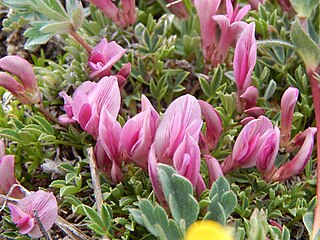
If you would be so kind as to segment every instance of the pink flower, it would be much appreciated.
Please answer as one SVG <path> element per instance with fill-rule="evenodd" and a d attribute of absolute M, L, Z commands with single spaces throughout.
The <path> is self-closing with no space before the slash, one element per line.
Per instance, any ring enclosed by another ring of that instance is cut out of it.
<path fill-rule="evenodd" d="M 98 137 L 98 131 L 100 115 L 103 107 L 105 107 L 111 116 L 115 119 L 119 113 L 121 99 L 120 98 L 120 92 L 116 77 L 113 76 L 109 77 L 104 77 L 97 83 L 87 81 L 81 84 L 74 92 L 72 101 L 64 92 L 60 92 L 60 96 L 64 97 L 65 101 L 65 109 L 67 114 L 59 117 L 59 120 L 64 123 L 68 122 L 77 121 L 83 129 L 89 133 L 96 138 Z"/>
<path fill-rule="evenodd" d="M 256 165 L 257 169 L 261 172 L 262 175 L 265 180 L 269 181 L 274 173 L 275 169 L 275 160 L 278 154 L 279 149 L 280 133 L 279 129 L 276 126 L 274 129 L 270 129 L 266 131 L 263 135 L 260 140 L 262 142 L 256 154 Z"/>
<path fill-rule="evenodd" d="M 198 142 L 199 136 L 199 128 L 200 130 L 202 125 L 201 114 L 201 109 L 199 104 L 196 98 L 188 94 L 178 98 L 171 103 L 168 108 L 164 114 L 162 119 L 156 132 L 155 139 L 155 151 L 159 162 L 168 164 L 172 165 L 172 158 L 176 150 L 182 141 L 187 131 L 197 143 Z"/>
<path fill-rule="evenodd" d="M 18 82 L 10 75 L 6 73 L 0 71 L 0 85 L 8 90 L 18 99 L 24 104 L 36 104 L 41 102 L 41 98 L 39 90 L 37 81 L 31 65 L 28 61 L 18 56 L 7 56 L 0 59 L 0 68 L 10 73 L 18 78 L 20 82 Z"/>
<path fill-rule="evenodd" d="M 230 0 L 226 1 L 227 15 L 215 15 L 211 18 L 216 22 L 217 22 L 220 28 L 221 32 L 220 38 L 211 60 L 214 65 L 223 62 L 228 53 L 230 47 L 236 40 L 246 27 L 247 23 L 241 21 L 250 9 L 250 5 L 245 5 L 241 10 L 239 3 L 234 10 Z"/>
<path fill-rule="evenodd" d="M 108 110 L 106 106 L 102 109 L 99 127 L 99 133 L 98 142 L 100 142 L 106 154 L 105 157 L 106 157 L 105 161 L 112 162 L 111 173 L 111 178 L 114 183 L 119 182 L 122 178 L 122 173 L 120 168 L 122 161 L 122 153 L 120 147 L 120 138 L 122 131 L 120 123 L 116 121 L 116 120 Z"/>
<path fill-rule="evenodd" d="M 299 93 L 298 89 L 293 87 L 289 87 L 284 93 L 281 99 L 281 128 L 280 126 L 281 133 L 281 137 L 280 146 L 285 147 L 288 142 L 289 142 L 291 134 L 292 123 L 293 119 L 294 110 L 298 97 Z"/>
<path fill-rule="evenodd" d="M 54 223 L 57 217 L 58 213 L 58 209 L 56 200 L 52 193 L 47 193 L 41 190 L 40 190 L 18 201 L 16 205 L 11 203 L 8 204 L 11 214 L 11 219 L 16 225 L 19 230 L 19 234 L 27 234 L 33 238 L 39 238 L 43 236 L 38 223 L 34 215 L 34 210 L 36 210 L 38 214 L 41 223 L 46 231 L 50 229 Z"/>
<path fill-rule="evenodd" d="M 118 7 L 111 1 L 113 0 L 87 0 L 99 8 L 105 15 L 111 19 L 114 23 L 123 28 L 127 27 L 129 25 L 133 25 L 136 21 L 137 15 L 137 11 L 135 5 L 135 1 L 133 0 L 121 0 L 122 9 L 118 9 Z"/>
<path fill-rule="evenodd" d="M 257 52 L 257 46 L 255 36 L 255 23 L 250 23 L 241 34 L 237 42 L 235 49 L 234 59 L 233 63 L 234 73 L 236 83 L 238 90 L 238 96 L 241 96 L 251 84 L 252 82 L 251 76 L 256 62 Z"/>
<path fill-rule="evenodd" d="M 257 88 L 253 86 L 249 86 L 245 91 L 240 97 L 241 105 L 242 105 L 242 109 L 246 110 L 251 108 L 256 107 L 257 102 L 258 98 L 258 90 Z"/>
<path fill-rule="evenodd" d="M 195 0 L 194 2 L 199 18 L 201 30 L 201 36 L 203 53 L 205 60 L 210 61 L 213 55 L 215 49 L 216 41 L 216 23 L 212 18 L 216 13 L 218 9 L 220 4 L 220 0 Z"/>
<path fill-rule="evenodd" d="M 219 141 L 219 139 L 222 133 L 222 122 L 220 117 L 217 111 L 208 103 L 204 101 L 200 100 L 197 102 L 199 102 L 201 109 L 202 114 L 206 123 L 206 130 L 205 134 L 200 133 L 200 140 L 201 150 L 206 153 L 210 152 L 211 151 L 215 148 Z"/>
<path fill-rule="evenodd" d="M 107 41 L 104 37 L 98 45 L 93 48 L 88 59 L 88 64 L 91 69 L 90 77 L 93 78 L 97 77 L 101 78 L 105 76 L 110 76 L 111 74 L 111 69 L 114 64 L 124 55 L 125 51 L 122 47 L 115 42 L 113 41 L 109 43 Z"/>
<path fill-rule="evenodd" d="M 15 161 L 13 155 L 2 155 L 0 159 L 0 174 L 1 178 L 0 185 L 0 194 L 2 194 L 7 195 L 11 189 L 12 185 L 17 184 L 18 184 L 14 174 L 14 165 Z M 15 187 L 10 195 L 12 197 L 16 198 L 20 198 L 24 196 L 20 189 L 17 187 Z M 1 198 L 0 200 L 0 204 L 3 202 Z"/>
<path fill-rule="evenodd" d="M 288 179 L 293 176 L 298 175 L 305 167 L 309 160 L 312 153 L 314 142 L 314 136 L 317 131 L 317 128 L 312 127 L 307 129 L 303 132 L 294 137 L 294 139 L 288 144 L 291 145 L 293 149 L 296 147 L 301 146 L 300 150 L 292 160 L 284 164 L 278 169 L 276 171 L 272 177 L 272 181 L 283 181 Z"/>
<path fill-rule="evenodd" d="M 259 118 L 251 121 L 244 126 L 237 138 L 231 155 L 222 163 L 222 167 L 224 174 L 232 171 L 237 168 L 247 168 L 252 167 L 256 165 L 257 152 L 261 145 L 263 137 L 261 138 L 265 132 L 270 129 L 273 129 L 273 125 L 269 119 L 261 115 Z"/>
<path fill-rule="evenodd" d="M 212 156 L 208 155 L 204 155 L 205 159 L 208 170 L 210 184 L 210 188 L 214 182 L 221 176 L 223 176 L 223 173 L 220 164 L 217 159 Z"/>
<path fill-rule="evenodd" d="M 198 145 L 196 141 L 192 138 L 188 132 L 184 136 L 183 140 L 176 150 L 173 157 L 173 164 L 178 173 L 183 176 L 190 180 L 194 187 L 196 186 L 200 169 L 200 161 L 201 163 L 200 154 L 200 150 Z"/>
<path fill-rule="evenodd" d="M 154 137 L 160 120 L 159 114 L 155 111 L 153 107 L 147 98 L 143 94 L 141 97 L 141 112 L 132 118 L 127 121 L 123 127 L 121 136 L 120 141 L 122 150 L 127 157 L 145 170 L 147 170 L 149 149 L 154 140 Z"/>

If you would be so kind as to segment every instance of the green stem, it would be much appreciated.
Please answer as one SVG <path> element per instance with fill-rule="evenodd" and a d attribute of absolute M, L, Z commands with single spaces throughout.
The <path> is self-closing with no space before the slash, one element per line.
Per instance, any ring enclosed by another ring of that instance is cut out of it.
<path fill-rule="evenodd" d="M 78 35 L 76 31 L 73 31 L 69 34 L 81 45 L 82 45 L 89 54 L 91 53 L 92 49 L 84 40 L 85 39 L 83 39 Z"/>
<path fill-rule="evenodd" d="M 257 45 L 258 47 L 262 47 L 279 46 L 286 47 L 291 49 L 296 50 L 296 47 L 291 44 L 290 43 L 279 40 L 263 40 L 261 41 L 257 41 Z"/>

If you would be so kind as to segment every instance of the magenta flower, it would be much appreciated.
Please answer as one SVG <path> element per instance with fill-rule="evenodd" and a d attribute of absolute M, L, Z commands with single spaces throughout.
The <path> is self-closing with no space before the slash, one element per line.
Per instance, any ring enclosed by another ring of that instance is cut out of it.
<path fill-rule="evenodd" d="M 120 9 L 114 4 L 112 0 L 87 0 L 96 6 L 108 17 L 116 24 L 121 27 L 124 28 L 135 23 L 137 18 L 137 12 L 135 2 L 134 0 L 121 0 L 122 9 Z"/>
<path fill-rule="evenodd" d="M 298 97 L 299 93 L 298 89 L 293 87 L 289 87 L 284 93 L 281 99 L 281 126 L 280 128 L 281 132 L 281 136 L 280 145 L 284 148 L 288 142 L 289 142 L 291 134 L 292 123 L 293 119 L 294 110 Z"/>
<path fill-rule="evenodd" d="M 230 47 L 236 40 L 246 27 L 247 23 L 241 21 L 250 9 L 250 5 L 246 5 L 240 9 L 239 3 L 234 10 L 233 8 L 231 0 L 227 0 L 226 3 L 227 15 L 216 15 L 212 16 L 213 20 L 218 23 L 221 33 L 218 43 L 211 60 L 214 65 L 223 62 L 228 53 Z"/>
<path fill-rule="evenodd" d="M 39 90 L 37 81 L 31 65 L 28 61 L 18 56 L 7 56 L 0 59 L 0 68 L 8 72 L 17 77 L 20 82 L 16 81 L 15 78 L 8 74 L 0 71 L 0 85 L 10 91 L 21 103 L 26 104 L 37 104 L 41 102 L 41 98 Z"/>
<path fill-rule="evenodd" d="M 202 114 L 206 123 L 206 130 L 205 134 L 201 133 L 200 134 L 200 144 L 202 152 L 208 153 L 209 152 L 213 150 L 217 145 L 219 141 L 219 139 L 222 133 L 222 121 L 218 113 L 213 107 L 213 106 L 206 102 L 201 100 L 197 101 L 199 102 L 201 109 Z"/>
<path fill-rule="evenodd" d="M 19 234 L 27 234 L 33 238 L 39 238 L 43 236 L 38 223 L 34 215 L 34 210 L 36 210 L 38 214 L 41 223 L 46 231 L 50 229 L 54 223 L 58 215 L 58 211 L 57 202 L 53 194 L 49 193 L 39 190 L 26 197 L 23 198 L 16 203 L 18 204 L 7 203 L 11 213 L 11 219 L 16 225 L 19 230 Z"/>
<path fill-rule="evenodd" d="M 173 164 L 178 173 L 183 176 L 190 180 L 190 181 L 194 187 L 196 186 L 200 169 L 200 161 L 201 163 L 200 154 L 200 150 L 197 142 L 192 138 L 188 132 L 187 132 L 184 137 L 181 143 L 176 150 L 173 157 Z"/>
<path fill-rule="evenodd" d="M 222 163 L 222 167 L 224 174 L 228 173 L 232 171 L 237 168 L 247 168 L 255 166 L 257 157 L 256 155 L 258 150 L 263 142 L 263 138 L 261 138 L 269 129 L 273 129 L 273 125 L 269 119 L 261 115 L 259 118 L 251 121 L 244 126 L 237 138 L 231 155 L 227 157 L 227 159 Z"/>
<path fill-rule="evenodd" d="M 104 37 L 98 45 L 93 48 L 88 59 L 88 64 L 91 69 L 90 77 L 93 78 L 97 77 L 101 78 L 105 76 L 110 76 L 111 74 L 111 69 L 114 64 L 124 55 L 125 51 L 122 47 L 115 42 L 113 41 L 109 43 L 107 41 Z"/>
<path fill-rule="evenodd" d="M 111 173 L 111 178 L 113 182 L 118 183 L 122 178 L 121 166 L 122 160 L 122 153 L 120 147 L 120 139 L 122 131 L 120 123 L 116 121 L 115 117 L 109 112 L 107 106 L 102 109 L 99 127 L 99 133 L 98 142 L 100 142 L 106 154 L 105 155 L 106 158 L 105 161 L 112 162 Z"/>
<path fill-rule="evenodd" d="M 154 140 L 154 137 L 160 120 L 159 114 L 155 110 L 147 98 L 143 94 L 141 97 L 141 112 L 132 118 L 127 121 L 123 127 L 121 136 L 120 140 L 121 146 L 122 151 L 127 157 L 145 170 L 147 170 L 149 149 Z"/>
<path fill-rule="evenodd" d="M 211 61 L 215 49 L 216 41 L 216 23 L 212 18 L 216 13 L 218 9 L 220 4 L 220 0 L 195 0 L 194 2 L 199 18 L 201 30 L 201 36 L 203 53 L 205 60 L 210 61 Z"/>
<path fill-rule="evenodd" d="M 203 123 L 201 119 L 201 109 L 199 104 L 196 98 L 188 94 L 180 97 L 173 101 L 165 112 L 156 132 L 154 143 L 155 141 L 155 151 L 159 162 L 168 164 L 172 165 L 172 158 L 176 150 L 182 141 L 187 131 L 197 143 L 198 142 L 199 136 L 199 130 Z"/>
<path fill-rule="evenodd" d="M 260 145 L 259 149 L 257 150 L 257 154 L 255 154 L 256 158 L 256 165 L 257 169 L 261 172 L 262 176 L 265 180 L 269 181 L 274 173 L 275 169 L 275 160 L 278 154 L 279 149 L 280 133 L 279 129 L 276 126 L 274 129 L 270 129 L 266 131 L 263 135 L 260 140 L 262 142 Z"/>
<path fill-rule="evenodd" d="M 292 150 L 297 147 L 301 146 L 300 150 L 298 152 L 294 158 L 290 161 L 284 164 L 278 169 L 276 171 L 272 177 L 273 182 L 274 181 L 283 181 L 288 179 L 293 176 L 300 174 L 301 172 L 305 167 L 309 160 L 312 153 L 312 151 L 314 143 L 314 136 L 317 131 L 317 128 L 312 127 L 307 129 L 303 132 L 294 137 L 289 144 L 290 145 L 291 145 Z"/>
<path fill-rule="evenodd" d="M 238 96 L 241 96 L 251 84 L 252 82 L 251 76 L 256 62 L 257 52 L 257 46 L 255 36 L 255 23 L 250 23 L 241 34 L 237 42 L 235 49 L 234 59 L 233 63 L 234 73 L 236 83 L 238 90 Z"/>
<path fill-rule="evenodd" d="M 65 106 L 66 114 L 59 117 L 59 120 L 63 123 L 77 121 L 83 129 L 89 133 L 96 138 L 98 137 L 98 132 L 100 115 L 103 107 L 105 107 L 111 116 L 115 119 L 119 113 L 121 99 L 120 98 L 120 92 L 116 77 L 113 76 L 109 77 L 104 77 L 97 83 L 87 81 L 81 84 L 74 92 L 72 101 L 63 91 L 59 95 L 65 98 Z"/>

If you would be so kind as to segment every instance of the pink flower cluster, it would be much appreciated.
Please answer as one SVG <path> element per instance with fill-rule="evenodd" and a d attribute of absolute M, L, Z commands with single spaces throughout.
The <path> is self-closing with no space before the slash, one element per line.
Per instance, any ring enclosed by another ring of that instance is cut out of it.
<path fill-rule="evenodd" d="M 304 169 L 311 156 L 314 143 L 314 136 L 317 130 L 316 128 L 312 127 L 297 135 L 290 141 L 291 129 L 293 117 L 294 109 L 298 96 L 298 89 L 291 87 L 285 91 L 281 100 L 281 126 L 280 131 L 277 126 L 273 126 L 271 122 L 268 118 L 261 116 L 257 119 L 252 120 L 247 123 L 239 134 L 234 146 L 232 153 L 222 164 L 222 169 L 225 174 L 239 168 L 246 168 L 256 166 L 261 173 L 263 178 L 268 181 L 282 181 L 298 174 Z M 280 147 L 284 149 L 287 153 L 291 153 L 300 147 L 300 149 L 292 160 L 282 165 L 280 168 L 276 169 L 275 162 Z"/>
<path fill-rule="evenodd" d="M 229 51 L 230 47 L 235 45 L 237 39 L 247 26 L 248 24 L 242 21 L 241 21 L 250 9 L 250 5 L 245 5 L 242 9 L 238 4 L 234 10 L 231 0 L 226 1 L 226 15 L 217 14 L 218 9 L 220 5 L 220 0 L 195 0 L 194 3 L 197 10 L 200 22 L 202 43 L 203 54 L 205 59 L 210 62 L 215 66 L 220 63 L 224 61 Z M 217 32 L 219 26 L 220 33 L 218 36 Z"/>

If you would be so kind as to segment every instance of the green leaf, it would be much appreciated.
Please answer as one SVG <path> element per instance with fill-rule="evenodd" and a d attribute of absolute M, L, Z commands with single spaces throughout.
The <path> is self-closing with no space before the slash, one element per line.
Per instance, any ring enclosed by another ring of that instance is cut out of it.
<path fill-rule="evenodd" d="M 298 17 L 301 18 L 305 18 L 303 19 L 309 18 L 313 10 L 318 3 L 319 5 L 319 1 L 317 0 L 290 0 L 292 6 L 297 13 Z"/>
<path fill-rule="evenodd" d="M 272 79 L 269 83 L 264 95 L 264 98 L 267 99 L 271 98 L 274 93 L 276 90 L 277 85 L 275 81 Z"/>
<path fill-rule="evenodd" d="M 237 204 L 237 198 L 235 194 L 230 190 L 230 187 L 228 182 L 224 177 L 220 177 L 216 182 L 214 182 L 212 186 L 209 194 L 210 202 L 208 206 L 208 211 L 204 218 L 204 219 L 217 221 L 218 222 L 223 225 L 225 225 L 227 220 L 227 219 L 234 210 Z"/>
<path fill-rule="evenodd" d="M 78 187 L 74 186 L 65 186 L 61 188 L 60 191 L 60 196 L 65 196 L 69 194 L 74 194 L 78 193 L 80 189 Z"/>
<path fill-rule="evenodd" d="M 291 39 L 293 43 L 296 48 L 296 51 L 299 53 L 303 60 L 306 66 L 307 70 L 307 71 L 314 70 L 320 65 L 320 48 L 307 34 L 302 28 L 298 20 L 296 20 L 293 25 L 292 29 L 291 30 Z"/>
<path fill-rule="evenodd" d="M 111 226 L 111 217 L 108 209 L 105 203 L 102 205 L 101 214 L 101 218 L 103 222 L 104 229 L 108 232 Z"/>
<path fill-rule="evenodd" d="M 54 131 L 55 132 L 53 127 L 52 126 L 47 120 L 42 117 L 38 116 L 34 116 L 33 118 L 32 116 L 32 120 L 36 122 L 39 126 L 41 126 L 44 131 L 48 134 L 50 135 L 54 135 Z"/>
<path fill-rule="evenodd" d="M 46 34 L 47 33 L 64 34 L 70 33 L 73 29 L 73 26 L 71 22 L 69 21 L 65 21 L 61 22 L 55 22 L 49 23 L 43 26 L 39 29 L 39 31 Z"/>
<path fill-rule="evenodd" d="M 166 199 L 169 204 L 170 210 L 175 221 L 180 224 L 182 223 L 186 224 L 182 228 L 183 231 L 196 221 L 199 211 L 199 207 L 197 202 L 193 195 L 193 187 L 190 181 L 184 177 L 180 175 L 171 167 L 163 164 L 159 164 L 158 169 L 158 174 L 164 194 Z"/>
<path fill-rule="evenodd" d="M 15 131 L 11 129 L 1 129 L 0 132 L 0 136 L 6 138 L 7 138 L 13 141 L 20 142 L 18 143 L 24 142 L 20 135 Z"/>
<path fill-rule="evenodd" d="M 103 231 L 104 224 L 102 220 L 99 216 L 97 212 L 93 209 L 90 207 L 86 205 L 83 205 L 83 207 L 87 217 L 89 218 L 91 222 L 97 224 L 102 231 Z"/>
<path fill-rule="evenodd" d="M 183 236 L 179 230 L 178 226 L 172 219 L 168 219 L 168 217 L 164 209 L 157 204 L 154 208 L 149 200 L 143 199 L 139 201 L 139 210 L 135 209 L 128 209 L 132 215 L 134 219 L 138 224 L 146 227 L 149 232 L 155 236 L 165 240 L 177 239 L 178 240 L 183 239 Z"/>
<path fill-rule="evenodd" d="M 251 240 L 266 239 L 268 231 L 268 227 L 267 218 L 264 211 L 263 210 L 259 211 L 258 209 L 255 209 L 250 218 L 250 227 L 248 235 L 248 239 Z"/>

